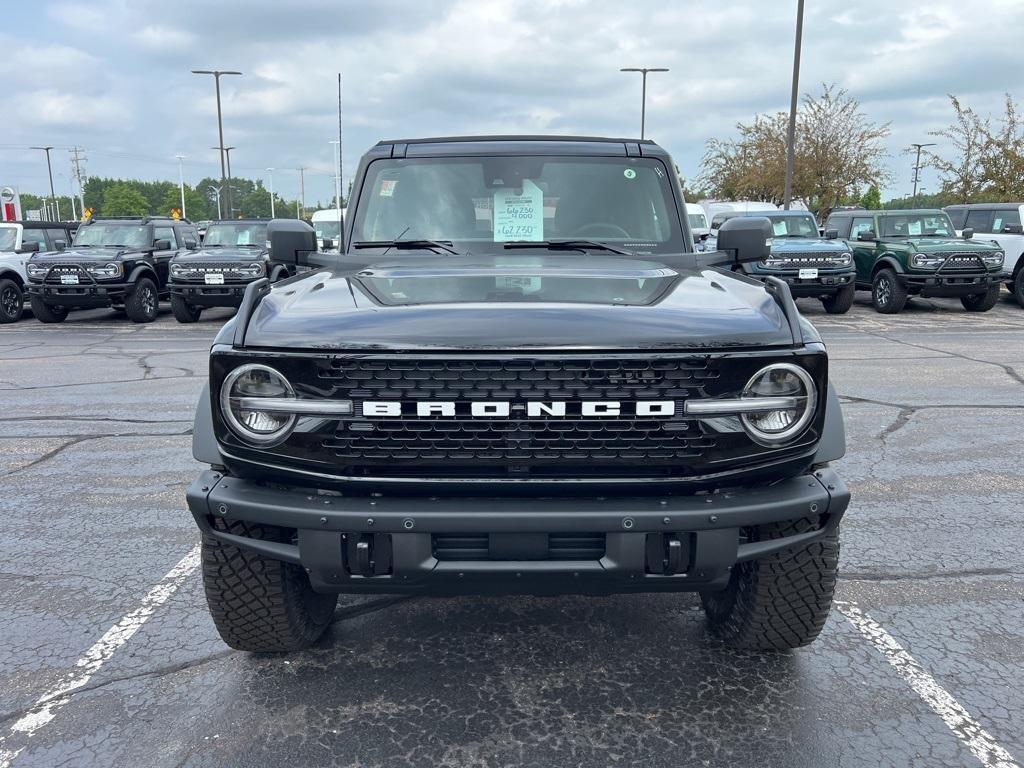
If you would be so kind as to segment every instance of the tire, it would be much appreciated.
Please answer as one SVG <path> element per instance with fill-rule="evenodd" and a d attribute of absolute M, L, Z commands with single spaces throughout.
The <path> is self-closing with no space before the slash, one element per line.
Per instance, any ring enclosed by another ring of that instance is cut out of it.
<path fill-rule="evenodd" d="M 190 304 L 185 301 L 183 297 L 172 294 L 170 300 L 173 315 L 179 323 L 194 323 L 201 317 L 202 308 Z"/>
<path fill-rule="evenodd" d="M 740 563 L 733 568 L 728 587 L 721 592 L 703 593 L 701 597 L 711 633 L 732 647 L 757 650 L 789 650 L 809 644 L 817 638 L 829 614 L 838 574 L 839 536 L 837 531 L 822 539 L 757 560 Z M 813 518 L 760 526 L 753 530 L 758 540 L 772 539 L 812 530 Z"/>
<path fill-rule="evenodd" d="M 30 299 L 30 306 L 36 319 L 45 324 L 60 323 L 66 319 L 68 314 L 67 308 L 60 306 L 54 306 L 48 305 L 33 295 Z"/>
<path fill-rule="evenodd" d="M 0 324 L 14 323 L 21 319 L 24 308 L 24 294 L 21 286 L 14 280 L 4 277 L 0 282 Z"/>
<path fill-rule="evenodd" d="M 331 622 L 337 601 L 336 594 L 320 594 L 313 591 L 305 571 L 299 566 L 267 558 L 247 550 L 220 542 L 205 533 L 202 538 L 202 565 L 204 588 L 209 608 L 218 632 L 226 644 L 239 650 L 259 653 L 296 651 L 308 648 L 319 639 Z M 215 529 L 247 537 L 279 542 L 291 540 L 289 532 L 277 527 L 214 519 Z"/>
<path fill-rule="evenodd" d="M 997 284 L 991 285 L 985 293 L 975 294 L 964 296 L 960 299 L 963 306 L 968 312 L 986 312 L 992 309 L 998 301 L 1001 290 L 1001 284 Z"/>
<path fill-rule="evenodd" d="M 1021 307 L 1024 308 L 1024 266 L 1017 273 L 1011 286 L 1009 286 L 1011 292 Z"/>
<path fill-rule="evenodd" d="M 856 289 L 855 285 L 851 284 L 842 288 L 836 293 L 821 299 L 823 307 L 828 314 L 844 314 L 848 312 L 854 303 Z"/>
<path fill-rule="evenodd" d="M 128 317 L 133 323 L 148 323 L 157 320 L 159 302 L 159 296 L 156 285 L 149 277 L 140 277 L 126 298 L 125 303 L 125 310 Z"/>
<path fill-rule="evenodd" d="M 906 288 L 900 284 L 894 271 L 887 268 L 879 271 L 872 280 L 872 303 L 877 312 L 885 314 L 897 314 L 903 310 L 908 299 Z"/>

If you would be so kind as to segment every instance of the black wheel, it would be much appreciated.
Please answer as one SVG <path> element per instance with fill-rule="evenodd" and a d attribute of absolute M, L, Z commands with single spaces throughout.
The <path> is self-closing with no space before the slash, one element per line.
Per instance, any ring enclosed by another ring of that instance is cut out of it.
<path fill-rule="evenodd" d="M 180 295 L 171 294 L 170 301 L 173 315 L 179 323 L 194 323 L 201 317 L 202 308 L 187 303 Z"/>
<path fill-rule="evenodd" d="M 4 277 L 0 282 L 0 323 L 6 324 L 16 322 L 21 319 L 24 307 L 24 296 L 21 286 L 14 280 Z"/>
<path fill-rule="evenodd" d="M 852 284 L 844 287 L 836 293 L 821 299 L 825 311 L 829 314 L 844 314 L 849 311 L 854 302 L 856 287 Z"/>
<path fill-rule="evenodd" d="M 47 305 L 43 301 L 33 295 L 30 299 L 30 306 L 35 317 L 39 321 L 47 324 L 64 322 L 68 314 L 67 307 Z"/>
<path fill-rule="evenodd" d="M 150 278 L 140 277 L 126 298 L 125 305 L 126 314 L 131 321 L 138 323 L 146 323 L 155 321 L 158 313 L 159 297 L 156 286 Z"/>
<path fill-rule="evenodd" d="M 1012 284 L 1009 287 L 1010 291 L 1013 295 L 1021 307 L 1024 307 L 1024 266 L 1017 273 Z"/>
<path fill-rule="evenodd" d="M 992 309 L 998 301 L 999 295 L 1001 291 L 1001 287 L 998 283 L 990 286 L 986 292 L 964 296 L 960 299 L 963 306 L 967 311 L 974 312 L 986 312 Z"/>
<path fill-rule="evenodd" d="M 284 652 L 306 649 L 318 640 L 332 620 L 338 595 L 314 593 L 304 569 L 296 565 L 266 558 L 252 552 L 220 542 L 208 535 L 202 535 L 202 564 L 204 588 L 211 615 L 224 642 L 236 649 L 253 652 Z M 215 519 L 214 528 L 242 536 L 280 542 L 291 540 L 290 532 L 277 527 Z"/>
<path fill-rule="evenodd" d="M 885 314 L 896 314 L 902 311 L 908 299 L 907 290 L 900 284 L 894 271 L 890 269 L 883 269 L 874 276 L 872 288 L 872 302 L 877 312 Z"/>
<path fill-rule="evenodd" d="M 837 578 L 839 554 L 839 537 L 837 531 L 823 539 L 757 560 L 734 565 L 728 587 L 721 592 L 701 594 L 701 598 L 712 634 L 733 647 L 760 650 L 785 650 L 807 645 L 817 638 L 829 614 Z M 758 540 L 772 539 L 812 530 L 813 519 L 808 518 L 797 521 L 764 525 L 752 530 Z"/>

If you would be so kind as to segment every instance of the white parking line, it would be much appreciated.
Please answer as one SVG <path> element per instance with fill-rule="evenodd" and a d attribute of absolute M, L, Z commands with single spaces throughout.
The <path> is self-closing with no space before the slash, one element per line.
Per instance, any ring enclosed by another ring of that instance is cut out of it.
<path fill-rule="evenodd" d="M 169 571 L 157 585 L 153 587 L 143 599 L 139 607 L 123 617 L 100 638 L 77 662 L 74 670 L 66 674 L 58 684 L 39 697 L 30 711 L 15 722 L 11 728 L 12 733 L 22 733 L 28 738 L 54 718 L 56 711 L 70 701 L 70 693 L 86 685 L 103 664 L 137 632 L 161 605 L 165 603 L 197 568 L 200 561 L 200 550 L 197 545 Z M 0 738 L 0 768 L 8 768 L 24 747 L 11 751 L 2 749 L 4 739 Z"/>
<path fill-rule="evenodd" d="M 836 601 L 836 607 L 886 659 L 919 696 L 938 714 L 957 737 L 981 762 L 986 768 L 1021 768 L 1010 753 L 998 744 L 994 739 L 951 694 L 941 687 L 885 628 L 863 613 L 855 603 Z"/>

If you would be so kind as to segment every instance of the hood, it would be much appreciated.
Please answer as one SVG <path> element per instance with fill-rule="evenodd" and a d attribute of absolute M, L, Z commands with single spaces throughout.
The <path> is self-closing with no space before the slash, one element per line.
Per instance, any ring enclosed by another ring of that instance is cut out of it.
<path fill-rule="evenodd" d="M 839 253 L 849 252 L 849 248 L 845 242 L 837 239 L 815 238 L 773 238 L 771 245 L 772 252 L 794 253 L 832 251 Z"/>
<path fill-rule="evenodd" d="M 173 258 L 177 262 L 217 262 L 230 261 L 249 262 L 264 258 L 267 253 L 266 249 L 261 247 L 217 247 L 215 248 L 203 248 L 192 251 L 182 251 Z"/>
<path fill-rule="evenodd" d="M 896 241 L 905 244 L 917 252 L 926 253 L 956 251 L 961 252 L 973 252 L 982 253 L 999 249 L 998 243 L 978 241 L 959 238 L 910 238 Z"/>
<path fill-rule="evenodd" d="M 72 248 L 61 251 L 54 251 L 32 254 L 31 262 L 44 262 L 75 263 L 86 261 L 95 261 L 106 262 L 115 261 L 124 254 L 132 254 L 139 253 L 139 249 L 122 249 L 102 247 Z"/>
<path fill-rule="evenodd" d="M 350 272 L 320 271 L 272 288 L 254 310 L 245 335 L 246 347 L 333 350 L 469 350 L 712 349 L 793 345 L 793 338 L 785 315 L 760 282 L 711 269 L 683 269 L 629 259 L 575 259 L 536 257 L 528 266 L 508 267 L 506 259 L 484 259 L 471 264 L 459 259 L 425 260 L 422 264 L 382 265 Z"/>

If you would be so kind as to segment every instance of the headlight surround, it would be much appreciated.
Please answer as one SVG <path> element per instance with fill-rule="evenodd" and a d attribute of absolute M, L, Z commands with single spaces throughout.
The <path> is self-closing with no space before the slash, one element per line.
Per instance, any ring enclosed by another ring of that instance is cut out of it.
<path fill-rule="evenodd" d="M 754 442 L 766 446 L 779 446 L 796 438 L 805 430 L 813 418 L 817 404 L 817 389 L 809 373 L 799 366 L 788 363 L 776 363 L 761 369 L 749 380 L 742 393 L 742 397 L 791 397 L 797 400 L 797 407 L 761 412 L 742 413 L 740 419 L 744 429 Z"/>
<path fill-rule="evenodd" d="M 947 255 L 936 253 L 932 254 L 916 253 L 912 256 L 911 263 L 913 267 L 925 269 L 933 269 L 937 268 L 946 261 Z"/>
<path fill-rule="evenodd" d="M 1001 251 L 997 251 L 989 255 L 983 256 L 983 260 L 987 266 L 992 266 L 999 267 L 1003 265 L 1004 261 L 1004 253 Z"/>
<path fill-rule="evenodd" d="M 122 272 L 121 264 L 116 262 L 110 262 L 102 265 L 93 265 L 85 267 L 87 272 L 91 275 L 98 278 L 112 278 L 120 276 Z"/>
<path fill-rule="evenodd" d="M 41 279 L 45 278 L 51 268 L 42 264 L 35 264 L 30 261 L 27 265 L 26 270 L 29 277 L 34 278 Z"/>
<path fill-rule="evenodd" d="M 297 422 L 297 415 L 266 411 L 241 409 L 239 398 L 295 398 L 294 389 L 282 374 L 269 366 L 258 364 L 245 364 L 231 371 L 226 377 L 220 389 L 220 404 L 223 417 L 231 431 L 244 442 L 257 447 L 270 447 L 285 441 Z"/>
<path fill-rule="evenodd" d="M 828 257 L 827 261 L 834 266 L 848 266 L 852 264 L 853 257 L 851 252 L 842 252 Z"/>
<path fill-rule="evenodd" d="M 197 275 L 197 270 L 193 267 L 189 265 L 176 263 L 172 262 L 170 266 L 170 273 L 172 277 L 183 278 L 191 277 Z"/>
<path fill-rule="evenodd" d="M 237 274 L 243 277 L 249 277 L 254 278 L 262 276 L 264 272 L 264 264 L 261 262 L 253 262 L 244 266 L 239 266 L 236 270 Z"/>

